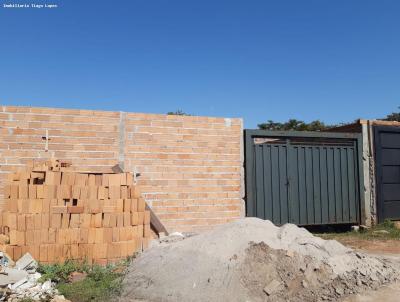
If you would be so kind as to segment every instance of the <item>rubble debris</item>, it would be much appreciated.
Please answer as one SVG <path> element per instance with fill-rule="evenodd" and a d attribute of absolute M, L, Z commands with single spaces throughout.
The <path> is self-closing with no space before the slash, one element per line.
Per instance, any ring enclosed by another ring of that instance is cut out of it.
<path fill-rule="evenodd" d="M 37 263 L 29 253 L 24 254 L 14 265 L 6 266 L 1 266 L 0 283 L 0 301 L 19 301 L 22 299 L 31 299 L 37 301 L 43 300 L 48 301 L 66 302 L 67 300 L 63 296 L 59 294 L 53 283 L 49 279 L 43 283 L 39 283 L 39 279 L 43 276 L 36 271 L 37 267 Z"/>
<path fill-rule="evenodd" d="M 338 301 L 348 295 L 379 287 L 397 280 L 399 265 L 389 259 L 379 258 L 356 252 L 334 240 L 325 240 L 314 236 L 305 229 L 289 224 L 278 227 L 267 221 L 254 218 L 245 218 L 220 226 L 209 232 L 175 241 L 154 246 L 133 260 L 124 279 L 121 302 L 136 301 L 189 301 L 193 302 L 202 301 L 261 301 L 277 302 L 286 301 L 298 302 L 307 301 Z M 235 261 L 231 260 L 235 254 Z"/>
<path fill-rule="evenodd" d="M 29 253 L 27 253 L 19 259 L 15 264 L 15 267 L 20 270 L 29 270 L 36 269 L 38 265 L 37 263 Z"/>
<path fill-rule="evenodd" d="M 294 257 L 294 252 L 291 250 L 287 250 L 286 252 L 286 256 L 291 258 Z"/>
<path fill-rule="evenodd" d="M 268 285 L 264 287 L 263 291 L 269 296 L 270 296 L 277 293 L 278 292 L 284 289 L 284 285 L 282 284 L 283 283 L 274 279 Z"/>
<path fill-rule="evenodd" d="M 28 273 L 22 270 L 20 270 L 8 267 L 3 267 L 2 270 L 2 274 L 0 274 L 0 286 L 5 286 L 9 284 L 12 284 L 26 277 Z"/>
<path fill-rule="evenodd" d="M 150 247 L 169 244 L 175 242 L 184 240 L 184 239 L 188 237 L 179 232 L 173 232 L 168 235 L 164 235 L 160 236 L 158 240 L 154 240 L 150 243 Z"/>
<path fill-rule="evenodd" d="M 186 237 L 180 232 L 174 232 L 168 235 L 172 237 L 174 236 L 181 237 Z"/>
<path fill-rule="evenodd" d="M 0 266 L 3 267 L 14 266 L 15 263 L 14 262 L 10 256 L 7 253 L 3 252 L 0 251 Z"/>

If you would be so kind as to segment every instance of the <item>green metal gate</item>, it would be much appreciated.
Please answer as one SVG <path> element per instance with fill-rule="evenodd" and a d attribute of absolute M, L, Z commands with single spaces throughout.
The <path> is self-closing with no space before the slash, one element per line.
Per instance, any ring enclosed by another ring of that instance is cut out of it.
<path fill-rule="evenodd" d="M 359 223 L 360 201 L 360 179 L 359 162 L 360 158 L 358 154 L 360 139 L 358 134 L 317 133 L 264 131 L 260 130 L 245 130 L 246 155 L 246 188 L 247 216 L 253 216 L 270 220 L 276 224 L 293 223 L 300 225 L 319 225 L 328 224 Z"/>

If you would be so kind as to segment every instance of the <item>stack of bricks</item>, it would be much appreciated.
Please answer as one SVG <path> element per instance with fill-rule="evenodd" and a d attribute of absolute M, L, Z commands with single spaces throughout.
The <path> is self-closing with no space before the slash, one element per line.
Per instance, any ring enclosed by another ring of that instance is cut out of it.
<path fill-rule="evenodd" d="M 77 260 L 84 260 L 90 263 L 104 264 L 116 262 L 147 247 L 151 235 L 150 222 L 150 214 L 137 186 L 134 185 L 132 173 L 122 173 L 110 174 L 73 172 L 63 168 L 53 162 L 33 167 L 24 171 L 10 174 L 9 183 L 6 187 L 7 208 L 1 215 L 2 233 L 9 236 L 9 243 L 1 247 L 14 261 L 27 252 L 31 253 L 34 258 L 42 263 L 61 263 L 68 259 Z"/>

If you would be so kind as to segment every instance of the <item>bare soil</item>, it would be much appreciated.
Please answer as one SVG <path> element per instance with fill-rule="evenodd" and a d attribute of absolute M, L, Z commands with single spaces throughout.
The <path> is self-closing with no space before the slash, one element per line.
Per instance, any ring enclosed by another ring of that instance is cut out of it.
<path fill-rule="evenodd" d="M 370 290 L 363 293 L 350 296 L 344 299 L 342 302 L 375 302 L 379 301 L 390 302 L 398 302 L 400 295 L 400 283 L 391 283 L 393 284 L 386 285 L 382 287 L 377 290 Z"/>
<path fill-rule="evenodd" d="M 368 252 L 384 254 L 400 254 L 400 240 L 368 240 L 360 238 L 354 237 L 339 237 L 335 239 L 344 245 L 356 250 L 366 251 Z"/>

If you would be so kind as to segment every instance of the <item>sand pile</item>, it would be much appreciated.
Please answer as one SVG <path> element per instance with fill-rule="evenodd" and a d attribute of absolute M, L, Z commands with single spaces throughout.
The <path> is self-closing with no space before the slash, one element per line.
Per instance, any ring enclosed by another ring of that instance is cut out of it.
<path fill-rule="evenodd" d="M 289 301 L 334 301 L 343 296 L 379 286 L 396 280 L 395 268 L 384 260 L 357 253 L 335 241 L 327 241 L 314 236 L 306 230 L 289 224 L 278 228 L 270 222 L 254 218 L 246 218 L 217 228 L 210 232 L 191 237 L 180 241 L 154 247 L 143 254 L 133 262 L 125 279 L 121 301 L 143 300 L 148 301 Z"/>

